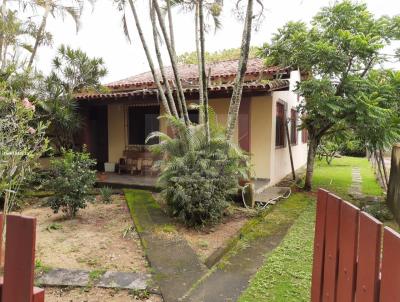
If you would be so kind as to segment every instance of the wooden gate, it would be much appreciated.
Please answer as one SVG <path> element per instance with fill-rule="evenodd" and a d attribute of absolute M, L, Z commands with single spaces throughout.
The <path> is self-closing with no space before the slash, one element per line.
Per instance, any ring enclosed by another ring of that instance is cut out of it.
<path fill-rule="evenodd" d="M 383 228 L 381 222 L 347 202 L 332 194 L 327 191 L 320 189 L 318 195 L 315 234 L 311 297 L 311 302 L 393 302 L 400 301 L 400 234 L 387 227 Z"/>

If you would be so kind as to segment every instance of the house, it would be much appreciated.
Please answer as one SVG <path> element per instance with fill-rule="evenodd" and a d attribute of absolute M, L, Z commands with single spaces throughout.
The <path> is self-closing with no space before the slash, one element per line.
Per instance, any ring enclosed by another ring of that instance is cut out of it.
<path fill-rule="evenodd" d="M 249 59 L 245 81 L 237 128 L 234 137 L 235 141 L 243 149 L 251 153 L 251 160 L 253 167 L 253 177 L 268 180 L 270 185 L 275 184 L 291 172 L 291 167 L 285 126 L 285 122 L 290 119 L 288 127 L 295 170 L 305 165 L 307 152 L 307 141 L 306 132 L 298 130 L 299 118 L 296 107 L 300 98 L 293 91 L 300 76 L 299 72 L 277 67 L 264 67 L 262 59 Z M 157 118 L 164 112 L 150 71 L 126 79 L 108 84 L 109 93 L 83 93 L 76 96 L 85 125 L 82 134 L 82 141 L 100 164 L 107 162 L 118 163 L 124 154 L 124 150 L 146 150 L 145 139 L 152 131 L 159 130 L 166 133 L 170 132 L 165 120 Z M 232 60 L 209 64 L 207 70 L 211 69 L 209 95 L 209 104 L 215 112 L 219 124 L 225 125 L 238 62 Z M 198 67 L 194 65 L 179 65 L 179 73 L 188 103 L 195 103 L 198 99 Z M 166 67 L 166 74 L 172 86 L 174 85 L 172 69 Z M 198 112 L 190 111 L 190 118 L 196 121 Z"/>

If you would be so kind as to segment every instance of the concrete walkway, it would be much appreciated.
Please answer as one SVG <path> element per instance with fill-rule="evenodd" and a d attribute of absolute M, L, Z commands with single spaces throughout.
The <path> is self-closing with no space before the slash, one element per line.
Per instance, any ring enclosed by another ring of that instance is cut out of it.
<path fill-rule="evenodd" d="M 151 282 L 151 275 L 140 273 L 118 272 L 113 272 L 109 271 L 103 272 L 92 272 L 84 270 L 53 269 L 44 273 L 37 281 L 38 284 L 46 286 L 65 286 L 82 287 L 93 286 L 97 287 L 121 289 L 142 290 L 148 290 Z"/>
<path fill-rule="evenodd" d="M 158 283 L 161 292 L 165 302 L 177 302 L 193 285 L 198 280 L 204 276 L 207 272 L 207 268 L 199 259 L 195 253 L 185 240 L 177 234 L 170 236 L 162 232 L 163 228 L 170 225 L 172 221 L 159 207 L 150 192 L 135 190 L 125 190 L 125 195 L 131 214 L 145 250 L 148 260 L 153 270 L 153 275 L 154 281 Z"/>
<path fill-rule="evenodd" d="M 188 295 L 183 301 L 188 302 L 218 302 L 237 301 L 242 292 L 247 288 L 251 278 L 263 264 L 265 260 L 265 255 L 269 253 L 277 247 L 284 237 L 290 225 L 288 225 L 278 231 L 273 235 L 263 238 L 258 239 L 245 248 L 241 250 L 228 259 L 228 263 L 222 267 L 217 266 L 215 270 Z"/>

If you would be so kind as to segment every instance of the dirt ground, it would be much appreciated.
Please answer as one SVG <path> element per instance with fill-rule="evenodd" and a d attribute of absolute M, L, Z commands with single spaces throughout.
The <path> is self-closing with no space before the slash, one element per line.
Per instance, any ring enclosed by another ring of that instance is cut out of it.
<path fill-rule="evenodd" d="M 45 301 L 48 302 L 103 302 L 107 301 L 118 302 L 139 301 L 144 302 L 162 302 L 162 298 L 156 295 L 140 296 L 125 290 L 119 290 L 105 289 L 95 288 L 89 289 L 77 288 L 73 289 L 69 288 L 62 289 L 58 288 L 45 288 Z"/>
<path fill-rule="evenodd" d="M 89 203 L 86 209 L 81 209 L 75 219 L 67 220 L 62 213 L 54 214 L 50 208 L 32 207 L 23 210 L 22 215 L 37 217 L 36 260 L 42 267 L 96 270 L 103 269 L 117 271 L 123 271 L 148 272 L 147 263 L 137 234 L 132 227 L 132 221 L 123 196 L 119 195 L 112 195 L 112 204 L 104 204 L 100 202 Z"/>
<path fill-rule="evenodd" d="M 193 249 L 200 257 L 204 261 L 211 255 L 219 248 L 225 246 L 229 241 L 231 239 L 238 235 L 239 230 L 242 228 L 249 218 L 248 216 L 239 212 L 237 212 L 226 218 L 220 223 L 212 228 L 203 230 L 199 230 L 189 229 L 183 226 L 178 226 L 178 232 L 186 239 L 189 244 Z"/>
<path fill-rule="evenodd" d="M 149 273 L 149 268 L 138 236 L 133 227 L 132 220 L 123 195 L 114 194 L 112 198 L 112 204 L 103 204 L 98 196 L 96 202 L 79 211 L 77 217 L 71 220 L 65 219 L 63 213 L 54 214 L 51 209 L 37 206 L 29 206 L 22 211 L 23 215 L 37 217 L 36 257 L 36 266 L 44 270 L 51 268 L 84 269 L 89 270 L 108 270 L 126 272 L 140 272 Z M 161 297 L 154 295 L 138 297 L 126 290 L 119 290 L 95 288 L 45 288 L 46 302 L 94 302 L 111 301 L 115 302 L 134 301 L 161 302 Z"/>
<path fill-rule="evenodd" d="M 164 232 L 171 233 L 176 232 L 183 236 L 199 257 L 204 261 L 218 249 L 226 245 L 229 241 L 231 239 L 238 235 L 239 231 L 254 213 L 238 207 L 230 207 L 231 214 L 223 218 L 221 223 L 212 227 L 198 230 L 186 227 L 180 223 L 176 222 L 173 230 L 164 230 Z M 160 194 L 152 194 L 164 210 L 166 210 L 166 206 L 164 203 Z"/>

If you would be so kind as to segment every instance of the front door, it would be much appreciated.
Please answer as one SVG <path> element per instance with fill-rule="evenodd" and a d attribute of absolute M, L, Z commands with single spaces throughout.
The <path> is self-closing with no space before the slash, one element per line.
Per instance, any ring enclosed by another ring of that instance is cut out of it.
<path fill-rule="evenodd" d="M 105 105 L 103 106 L 98 106 L 90 108 L 89 115 L 89 120 L 90 138 L 89 151 L 93 158 L 97 160 L 97 170 L 104 171 L 104 163 L 108 161 L 108 117 L 107 106 Z"/>

